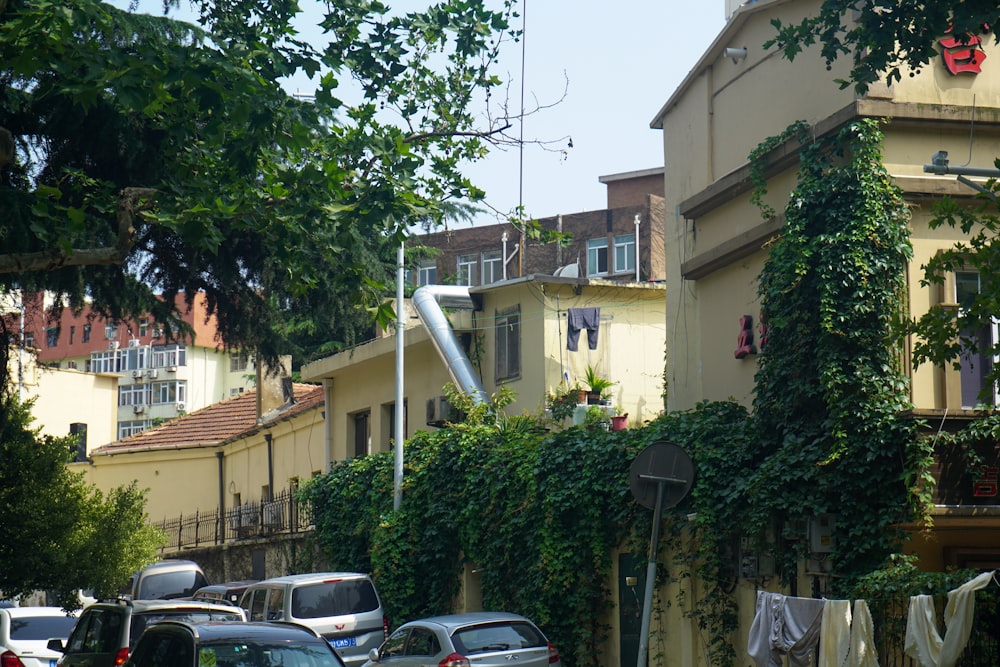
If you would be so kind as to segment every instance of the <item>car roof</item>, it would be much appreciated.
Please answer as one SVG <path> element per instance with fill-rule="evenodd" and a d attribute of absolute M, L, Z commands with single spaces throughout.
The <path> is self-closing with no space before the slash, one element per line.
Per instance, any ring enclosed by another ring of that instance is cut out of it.
<path fill-rule="evenodd" d="M 147 574 L 153 571 L 162 570 L 176 570 L 201 569 L 196 561 L 179 559 L 166 559 L 141 568 L 140 573 Z"/>
<path fill-rule="evenodd" d="M 122 599 L 113 601 L 101 601 L 89 606 L 88 608 L 106 608 L 110 607 L 123 608 L 131 606 L 133 613 L 139 612 L 180 609 L 214 610 L 228 612 L 232 612 L 232 606 L 205 601 L 185 599 L 127 600 Z"/>
<path fill-rule="evenodd" d="M 529 619 L 517 614 L 506 612 L 475 612 L 437 616 L 420 619 L 406 623 L 401 628 L 413 624 L 438 625 L 450 633 L 462 627 L 486 623 L 512 621 L 526 622 L 531 623 Z"/>
<path fill-rule="evenodd" d="M 273 622 L 217 622 L 191 623 L 180 621 L 164 620 L 149 627 L 171 627 L 182 626 L 188 628 L 202 643 L 228 639 L 267 640 L 275 641 L 290 640 L 302 642 L 323 644 L 327 643 L 312 630 L 305 626 L 291 623 Z"/>
<path fill-rule="evenodd" d="M 4 613 L 13 618 L 47 616 L 77 616 L 79 612 L 68 613 L 63 609 L 59 607 L 49 606 L 26 606 L 24 607 L 0 607 Z"/>
<path fill-rule="evenodd" d="M 354 572 L 320 572 L 318 573 L 309 573 L 283 576 L 272 578 L 257 583 L 260 584 L 288 584 L 311 583 L 322 582 L 330 580 L 359 579 L 369 579 L 368 575 L 364 573 Z"/>

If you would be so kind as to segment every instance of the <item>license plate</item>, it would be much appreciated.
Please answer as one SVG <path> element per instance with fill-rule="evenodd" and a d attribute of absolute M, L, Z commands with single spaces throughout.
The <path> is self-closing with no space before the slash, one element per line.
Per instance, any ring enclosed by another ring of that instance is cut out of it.
<path fill-rule="evenodd" d="M 357 641 L 355 637 L 348 637 L 344 638 L 338 638 L 330 640 L 331 645 L 335 648 L 344 648 L 353 647 L 357 645 Z"/>
<path fill-rule="evenodd" d="M 49 667 L 56 667 L 57 663 L 57 659 L 50 659 L 49 662 Z"/>

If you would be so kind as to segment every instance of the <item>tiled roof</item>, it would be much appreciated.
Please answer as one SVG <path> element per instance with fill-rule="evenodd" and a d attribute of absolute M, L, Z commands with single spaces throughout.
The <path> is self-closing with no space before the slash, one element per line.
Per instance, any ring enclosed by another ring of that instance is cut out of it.
<path fill-rule="evenodd" d="M 256 409 L 256 391 L 248 391 L 170 421 L 127 438 L 96 448 L 91 454 L 106 455 L 151 449 L 168 449 L 215 446 L 250 434 L 260 428 L 322 405 L 324 398 L 322 386 L 307 384 L 293 384 L 295 402 L 291 405 L 266 415 L 264 423 L 258 424 Z"/>

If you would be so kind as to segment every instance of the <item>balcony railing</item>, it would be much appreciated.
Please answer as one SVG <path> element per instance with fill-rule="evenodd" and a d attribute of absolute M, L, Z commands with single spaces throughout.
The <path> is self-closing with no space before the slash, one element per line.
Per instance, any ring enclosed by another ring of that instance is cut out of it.
<path fill-rule="evenodd" d="M 206 511 L 197 510 L 193 515 L 184 515 L 153 523 L 167 535 L 167 541 L 161 551 L 207 546 L 271 536 L 278 534 L 303 532 L 312 525 L 311 515 L 295 498 L 293 490 L 283 490 L 270 499 L 250 502 L 226 509 L 220 522 L 219 508 Z"/>

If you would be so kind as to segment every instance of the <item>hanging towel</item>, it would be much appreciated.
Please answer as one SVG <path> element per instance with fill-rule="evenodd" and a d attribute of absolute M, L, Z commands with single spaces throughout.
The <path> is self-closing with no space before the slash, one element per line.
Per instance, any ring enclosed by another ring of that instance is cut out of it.
<path fill-rule="evenodd" d="M 844 667 L 851 647 L 851 626 L 852 614 L 849 600 L 827 600 L 822 612 L 819 658 L 818 667 Z"/>
<path fill-rule="evenodd" d="M 866 601 L 860 599 L 854 601 L 854 608 L 850 639 L 849 663 L 843 663 L 852 667 L 878 667 L 877 651 L 874 642 L 874 632 L 871 614 Z"/>
<path fill-rule="evenodd" d="M 588 345 L 590 350 L 597 350 L 600 316 L 600 307 L 591 307 L 589 308 L 570 308 L 567 312 L 567 350 L 577 351 L 579 335 L 581 330 L 588 330 Z"/>
<path fill-rule="evenodd" d="M 953 667 L 967 644 L 971 632 L 974 609 L 975 592 L 987 586 L 992 580 L 993 572 L 988 570 L 948 593 L 948 600 L 944 615 L 946 630 L 943 640 L 937 630 L 933 598 L 927 594 L 910 597 L 904 652 L 924 667 Z"/>
<path fill-rule="evenodd" d="M 819 638 L 825 600 L 819 599 L 792 597 L 758 590 L 755 615 L 748 637 L 748 653 L 758 667 L 782 667 L 781 655 L 787 655 L 789 667 L 807 667 L 811 664 Z"/>

